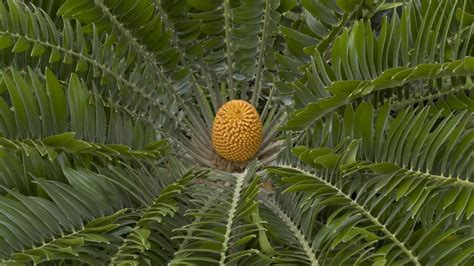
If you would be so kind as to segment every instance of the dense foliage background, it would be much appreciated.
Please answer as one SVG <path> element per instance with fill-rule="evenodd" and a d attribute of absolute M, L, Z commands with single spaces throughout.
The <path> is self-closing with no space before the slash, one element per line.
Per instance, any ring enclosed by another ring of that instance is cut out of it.
<path fill-rule="evenodd" d="M 2 0 L 0 6 L 0 265 L 106 265 L 271 265 L 474 265 L 474 37 L 474 3 L 469 0 L 416 0 L 410 1 L 344 0 Z M 229 99 L 245 99 L 257 108 L 264 123 L 264 141 L 256 159 L 239 166 L 220 160 L 211 146 L 210 131 L 216 110 Z"/>

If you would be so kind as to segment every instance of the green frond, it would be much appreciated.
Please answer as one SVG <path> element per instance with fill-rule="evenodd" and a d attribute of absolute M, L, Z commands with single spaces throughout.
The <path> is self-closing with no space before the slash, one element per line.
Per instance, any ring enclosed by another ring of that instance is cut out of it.
<path fill-rule="evenodd" d="M 217 183 L 208 185 L 204 183 L 197 197 L 203 197 L 204 204 L 201 208 L 188 210 L 186 215 L 195 217 L 194 222 L 174 231 L 183 233 L 173 237 L 183 241 L 170 264 L 174 265 L 198 263 L 207 263 L 223 265 L 229 263 L 236 263 L 243 258 L 259 252 L 251 244 L 261 238 L 262 228 L 258 226 L 259 220 L 257 216 L 258 204 L 255 198 L 258 192 L 258 179 L 255 175 L 255 166 L 251 166 L 245 174 L 231 175 L 223 173 L 208 177 L 216 178 Z M 221 191 L 219 201 L 215 201 L 209 193 L 209 189 Z"/>
<path fill-rule="evenodd" d="M 110 244 L 114 229 L 119 226 L 113 222 L 123 211 L 109 217 L 104 217 L 112 214 L 120 205 L 120 196 L 105 192 L 110 184 L 106 184 L 106 180 L 96 175 L 94 180 L 90 179 L 90 173 L 65 169 L 66 176 L 82 177 L 82 183 L 78 178 L 72 186 L 56 181 L 38 179 L 34 181 L 47 198 L 39 197 L 27 197 L 11 190 L 7 189 L 8 195 L 2 196 L 2 219 L 0 252 L 3 262 L 42 261 L 52 258 L 66 258 L 79 255 L 82 246 L 90 246 L 91 251 L 95 249 L 97 244 Z M 96 183 L 95 191 L 90 191 L 88 182 Z M 87 251 L 83 259 L 88 259 Z M 110 224 L 104 225 L 107 220 Z"/>
<path fill-rule="evenodd" d="M 296 110 L 289 119 L 288 128 L 298 130 L 305 128 L 316 120 L 338 109 L 338 107 L 361 98 L 381 105 L 388 100 L 401 107 L 430 103 L 445 109 L 458 110 L 462 108 L 455 100 L 460 97 L 461 104 L 469 106 L 469 101 L 461 93 L 469 94 L 471 81 L 470 52 L 473 48 L 471 39 L 472 25 L 461 25 L 455 15 L 455 10 L 464 6 L 464 1 L 420 1 L 421 3 L 410 2 L 403 6 L 401 14 L 394 13 L 390 20 L 383 18 L 380 29 L 374 29 L 370 20 L 357 20 L 349 27 L 342 30 L 340 35 L 336 38 L 327 55 L 317 49 L 304 48 L 310 59 L 306 64 L 300 64 L 292 68 L 295 72 L 303 73 L 302 77 L 290 83 L 280 84 L 282 91 L 287 91 L 294 95 Z M 451 104 L 442 104 L 448 97 Z M 461 67 L 459 60 L 467 60 Z M 435 22 L 436 17 L 446 18 Z M 450 64 L 453 69 L 443 69 Z"/>
<path fill-rule="evenodd" d="M 185 93 L 191 85 L 197 87 L 193 78 L 187 77 L 191 74 L 185 69 L 176 70 L 180 55 L 175 47 L 170 46 L 170 33 L 166 31 L 161 32 L 163 22 L 157 9 L 151 1 L 141 1 L 137 4 L 130 2 L 105 2 L 101 0 L 90 0 L 77 5 L 76 1 L 66 1 L 58 12 L 65 17 L 75 18 L 84 23 L 93 23 L 91 25 L 97 26 L 99 31 L 108 29 L 114 32 L 111 38 L 118 38 L 120 48 L 130 51 L 136 51 L 132 56 L 144 62 L 143 76 L 150 78 L 150 82 L 159 81 L 159 86 L 144 96 L 155 102 L 154 104 L 166 113 L 168 104 L 166 98 L 175 103 L 187 114 L 192 126 L 201 131 L 196 136 L 206 143 L 210 142 L 206 129 L 201 118 L 196 115 L 193 109 L 189 108 L 186 98 L 182 99 L 181 92 L 174 89 L 182 86 Z M 129 14 L 142 11 L 142 16 L 138 20 Z M 173 83 L 173 77 L 179 77 L 177 86 Z M 91 16 L 85 16 L 84 12 L 88 12 Z M 206 149 L 206 145 L 202 145 L 201 149 Z M 160 98 L 155 98 L 150 95 L 155 95 Z M 173 71 L 172 75 L 166 72 Z M 172 114 L 168 117 L 174 119 Z"/>
<path fill-rule="evenodd" d="M 143 259 L 141 254 L 146 255 L 145 251 L 150 251 L 152 244 L 149 239 L 151 235 L 159 233 L 154 230 L 157 225 L 162 223 L 163 219 L 167 216 L 173 216 L 179 207 L 176 199 L 180 194 L 186 185 L 194 178 L 199 178 L 204 173 L 199 173 L 195 174 L 190 172 L 185 175 L 174 183 L 167 186 L 161 190 L 159 196 L 155 199 L 147 206 L 141 209 L 138 213 L 134 213 L 140 218 L 136 220 L 135 225 L 130 231 L 115 254 L 111 259 L 111 264 L 134 264 L 139 265 L 139 261 L 145 260 Z M 154 250 L 156 250 L 157 246 L 153 246 Z M 159 256 L 159 252 L 154 252 Z M 156 264 L 158 261 L 154 260 Z"/>
<path fill-rule="evenodd" d="M 56 14 L 61 5 L 66 1 L 64 0 L 51 1 L 45 0 L 26 0 L 23 2 L 28 2 L 35 6 L 40 8 L 44 10 L 52 19 L 57 18 L 57 16 Z"/>
<path fill-rule="evenodd" d="M 69 73 L 66 69 L 97 79 L 102 88 L 97 91 L 104 93 L 120 106 L 137 117 L 150 118 L 150 110 L 159 110 L 170 119 L 175 116 L 166 111 L 167 107 L 163 107 L 163 102 L 172 103 L 166 99 L 172 99 L 162 92 L 156 83 L 152 82 L 153 77 L 143 72 L 145 67 L 138 61 L 132 50 L 121 47 L 119 43 L 115 43 L 113 35 L 103 39 L 95 29 L 91 35 L 85 35 L 80 24 L 76 23 L 75 30 L 70 20 L 63 20 L 64 26 L 60 31 L 49 17 L 36 7 L 31 8 L 12 0 L 8 2 L 8 10 L 2 3 L 1 12 L 5 18 L 10 17 L 12 22 L 1 25 L 0 31 L 3 41 L 2 49 L 9 49 L 12 54 L 9 58 L 13 60 L 14 56 L 23 56 L 26 52 L 36 64 L 52 66 L 54 71 L 61 74 L 60 78 L 69 79 Z M 32 29 L 20 27 L 21 21 L 19 17 L 12 15 L 11 10 L 24 14 L 28 14 L 27 18 L 32 21 L 27 25 L 33 25 Z M 8 64 L 23 66 L 15 62 L 23 62 L 21 60 L 4 63 Z M 89 47 L 87 41 L 93 42 Z M 114 59 L 109 61 L 109 57 Z"/>
<path fill-rule="evenodd" d="M 5 189 L 10 194 L 2 196 L 1 213 L 8 223 L 3 223 L 0 229 L 2 245 L 0 252 L 2 256 L 2 262 L 7 264 L 33 261 L 37 263 L 48 260 L 77 260 L 89 263 L 95 263 L 105 260 L 114 253 L 113 261 L 124 261 L 133 256 L 143 253 L 150 244 L 148 238 L 153 238 L 150 234 L 158 234 L 160 230 L 155 230 L 151 223 L 160 223 L 165 216 L 172 215 L 177 211 L 178 205 L 176 197 L 190 180 L 201 175 L 189 173 L 177 181 L 159 190 L 156 197 L 150 203 L 144 202 L 142 207 L 130 213 L 125 207 L 135 207 L 127 202 L 127 194 L 132 192 L 121 189 L 117 182 L 111 182 L 111 178 L 85 170 L 75 170 L 66 167 L 63 171 L 71 185 L 67 185 L 57 181 L 35 180 L 39 188 L 46 193 L 48 199 L 37 197 L 27 197 L 11 190 Z M 16 241 L 25 234 L 30 237 L 21 242 Z M 135 225 L 132 229 L 128 229 L 132 220 Z M 105 248 L 107 252 L 99 253 L 100 249 Z M 94 257 L 101 253 L 103 257 Z M 112 189 L 117 183 L 117 189 Z M 114 214 L 114 210 L 120 210 Z"/>
<path fill-rule="evenodd" d="M 278 55 L 278 61 L 283 67 L 280 75 L 284 76 L 287 80 L 291 80 L 300 75 L 299 71 L 294 68 L 295 65 L 300 66 L 311 61 L 313 52 L 315 50 L 326 58 L 330 55 L 338 38 L 345 33 L 346 27 L 350 27 L 360 19 L 372 19 L 374 24 L 379 24 L 378 18 L 380 14 L 389 13 L 403 4 L 398 2 L 390 3 L 383 1 L 351 1 L 347 0 L 337 1 L 331 1 L 317 0 L 315 1 L 299 1 L 284 1 L 285 5 L 281 4 L 279 9 L 285 12 L 285 22 L 279 27 L 288 49 L 288 55 Z"/>
<path fill-rule="evenodd" d="M 111 215 L 97 218 L 89 222 L 80 228 L 71 232 L 67 232 L 68 229 L 61 229 L 59 224 L 52 223 L 66 221 L 68 217 L 57 217 L 60 211 L 53 205 L 46 201 L 41 201 L 38 199 L 24 197 L 15 195 L 22 204 L 18 210 L 25 214 L 31 214 L 31 218 L 34 218 L 33 213 L 38 213 L 46 224 L 44 225 L 56 230 L 57 236 L 51 238 L 50 234 L 44 236 L 45 240 L 36 246 L 18 251 L 1 260 L 3 265 L 15 265 L 28 263 L 32 262 L 38 264 L 45 261 L 69 259 L 77 260 L 83 263 L 95 263 L 102 258 L 97 258 L 92 254 L 100 254 L 100 249 L 111 245 L 115 237 L 114 230 L 121 226 L 116 220 L 127 210 L 121 210 Z M 9 246 L 4 243 L 3 252 L 10 252 Z M 29 209 L 30 212 L 26 211 L 25 206 Z M 49 229 L 42 228 L 44 231 Z M 30 235 L 31 238 L 36 235 Z M 18 203 L 15 207 L 19 207 Z M 7 241 L 3 238 L 2 241 Z"/>
<path fill-rule="evenodd" d="M 145 169 L 151 166 L 154 161 L 163 157 L 169 149 L 169 143 L 165 140 L 157 140 L 154 131 L 151 126 L 140 121 L 134 121 L 128 113 L 106 106 L 96 94 L 91 95 L 79 78 L 73 74 L 68 87 L 59 82 L 51 71 L 47 70 L 44 78 L 30 69 L 26 74 L 12 68 L 1 71 L 2 79 L 2 94 L 0 98 L 3 111 L 0 116 L 1 154 L 0 162 L 4 167 L 0 177 L 0 184 L 9 188 L 15 188 L 27 195 L 37 195 L 32 180 L 32 176 L 60 181 L 67 181 L 61 173 L 62 166 L 92 168 L 99 169 L 106 165 L 113 169 L 113 165 L 128 164 L 140 169 Z M 144 174 L 129 172 L 127 179 L 134 177 L 140 178 Z M 147 183 L 152 179 L 152 175 L 148 172 Z M 135 196 L 139 202 L 145 196 Z M 131 131 L 123 131 L 124 127 L 131 129 Z M 131 185 L 135 181 L 128 181 Z M 137 191 L 143 190 L 137 187 Z"/>
<path fill-rule="evenodd" d="M 311 145 L 328 147 L 336 150 L 339 144 L 343 145 L 348 139 L 361 139 L 358 159 L 375 163 L 390 162 L 405 170 L 416 171 L 449 177 L 471 179 L 472 173 L 468 166 L 459 162 L 459 158 L 465 156 L 469 159 L 472 155 L 465 154 L 472 145 L 472 131 L 470 123 L 472 115 L 468 110 L 454 112 L 445 117 L 435 108 L 428 106 L 421 108 L 407 108 L 393 117 L 390 113 L 391 105 L 387 103 L 379 109 L 377 114 L 372 104 L 367 102 L 361 102 L 355 111 L 350 104 L 346 107 L 343 116 L 336 115 L 325 121 L 334 128 L 331 136 L 326 135 L 314 136 L 303 141 Z M 305 148 L 296 152 L 302 159 L 310 154 Z M 321 156 L 332 152 L 322 150 L 314 156 Z"/>
<path fill-rule="evenodd" d="M 387 89 L 396 88 L 400 88 L 407 83 L 426 80 L 444 79 L 454 77 L 467 77 L 468 80 L 474 73 L 474 57 L 465 57 L 464 59 L 442 64 L 427 64 L 419 65 L 413 68 L 399 67 L 387 70 L 378 78 L 371 80 L 347 80 L 334 82 L 325 89 L 332 94 L 330 97 L 320 99 L 314 102 L 308 104 L 303 108 L 294 112 L 289 118 L 285 128 L 295 130 L 302 130 L 324 116 L 340 107 L 365 96 L 372 93 Z"/>
<path fill-rule="evenodd" d="M 373 116 L 373 108 L 371 104 L 363 102 L 355 111 L 348 107 L 343 118 L 334 119 L 331 124 L 335 128 L 339 129 L 332 132 L 331 140 L 326 143 L 325 147 L 310 149 L 303 146 L 296 147 L 294 151 L 299 158 L 309 166 L 320 169 L 336 167 L 336 162 L 344 159 L 343 154 L 344 150 L 340 151 L 348 139 L 360 139 L 353 153 L 354 159 L 339 168 L 343 175 L 350 176 L 357 174 L 367 175 L 367 170 L 375 178 L 381 178 L 388 189 L 386 193 L 390 192 L 400 186 L 397 192 L 397 200 L 410 194 L 410 212 L 415 216 L 425 200 L 435 197 L 446 198 L 442 208 L 456 211 L 456 218 L 465 215 L 468 220 L 474 212 L 468 203 L 474 187 L 472 182 L 473 171 L 469 164 L 473 157 L 468 151 L 472 149 L 473 135 L 469 124 L 471 120 L 471 113 L 465 111 L 442 118 L 439 111 L 434 111 L 429 106 L 422 109 L 406 109 L 392 119 L 389 114 L 390 107 L 387 103 L 377 115 Z M 321 143 L 329 136 L 324 136 L 321 140 L 313 139 L 314 143 Z M 467 158 L 460 162 L 459 158 Z"/>
<path fill-rule="evenodd" d="M 263 198 L 263 202 L 268 209 L 274 213 L 266 213 L 262 212 L 262 218 L 268 222 L 268 227 L 273 230 L 269 232 L 290 231 L 286 234 L 279 234 L 274 236 L 281 238 L 283 245 L 290 246 L 296 249 L 289 251 L 287 250 L 278 250 L 282 259 L 287 262 L 293 257 L 295 263 L 302 263 L 314 265 L 319 265 L 319 263 L 314 250 L 312 249 L 311 244 L 305 237 L 304 233 L 300 231 L 299 225 L 294 222 L 292 218 L 287 215 L 283 209 L 272 200 Z M 299 253 L 305 253 L 305 260 L 301 261 L 302 256 Z M 298 256 L 292 256 L 292 254 L 296 255 Z"/>
<path fill-rule="evenodd" d="M 446 256 L 455 255 L 473 239 L 467 233 L 468 225 L 457 225 L 453 220 L 452 214 L 443 214 L 432 225 L 420 228 L 415 225 L 420 222 L 416 217 L 410 219 L 400 209 L 407 209 L 408 200 L 404 199 L 398 202 L 393 193 L 360 193 L 354 198 L 352 193 L 359 193 L 358 189 L 354 190 L 348 181 L 342 181 L 333 183 L 320 175 L 289 167 L 276 167 L 268 169 L 272 173 L 282 177 L 281 181 L 289 185 L 282 193 L 305 193 L 306 197 L 299 204 L 300 208 L 307 205 L 312 206 L 312 215 L 322 215 L 328 217 L 315 237 L 319 242 L 313 242 L 313 248 L 321 253 L 323 263 L 342 263 L 350 258 L 350 263 L 361 263 L 366 260 L 390 264 L 395 263 L 422 265 L 440 261 Z M 448 253 L 442 256 L 438 253 L 428 252 L 434 250 L 441 250 L 448 246 L 452 246 Z M 336 235 L 328 238 L 327 234 L 336 230 L 342 230 Z M 455 262 L 459 263 L 469 258 L 471 254 L 467 254 Z M 358 245 L 353 246 L 357 239 L 365 249 L 358 249 Z M 377 182 L 368 182 L 369 186 L 376 186 Z M 456 238 L 454 242 L 447 240 L 449 236 Z M 368 191 L 377 191 L 372 187 L 367 187 Z M 352 239 L 348 244 L 342 239 Z M 436 241 L 432 241 L 434 236 L 439 237 Z M 374 256 L 366 256 L 368 251 Z M 333 210 L 327 214 L 325 210 Z M 447 225 L 449 230 L 445 232 Z"/>
<path fill-rule="evenodd" d="M 183 53 L 186 61 L 195 62 L 205 67 L 201 69 L 194 69 L 204 78 L 213 102 L 214 108 L 218 108 L 222 102 L 222 97 L 247 99 L 251 95 L 253 105 L 257 106 L 260 99 L 262 88 L 268 88 L 273 76 L 272 71 L 276 70 L 274 57 L 271 46 L 275 38 L 274 33 L 277 29 L 277 24 L 281 16 L 277 9 L 278 1 L 269 0 L 253 1 L 229 1 L 205 1 L 201 3 L 197 1 L 176 2 L 170 1 L 156 1 L 166 15 L 168 26 L 175 34 L 175 42 Z M 226 93 L 222 95 L 221 84 L 226 84 Z M 212 80 L 211 74 L 216 74 L 216 80 Z"/>
<path fill-rule="evenodd" d="M 49 136 L 42 139 L 11 140 L 6 138 L 0 138 L 0 144 L 4 150 L 11 152 L 23 152 L 28 156 L 34 153 L 38 153 L 42 156 L 48 158 L 51 162 L 57 157 L 60 152 L 64 152 L 72 154 L 78 154 L 84 156 L 93 156 L 109 160 L 113 160 L 115 158 L 136 159 L 159 159 L 169 148 L 169 146 L 165 140 L 157 141 L 153 143 L 149 143 L 143 150 L 131 150 L 128 146 L 116 144 L 100 144 L 92 143 L 80 140 L 74 138 L 75 134 L 74 132 L 68 132 L 57 135 Z"/>
<path fill-rule="evenodd" d="M 25 138 L 38 139 L 54 135 L 62 134 L 70 130 L 75 133 L 76 138 L 98 143 L 123 144 L 139 148 L 143 147 L 154 140 L 153 129 L 146 121 L 133 121 L 133 116 L 111 104 L 107 106 L 97 94 L 90 92 L 81 80 L 73 74 L 68 85 L 62 85 L 48 68 L 44 77 L 30 69 L 26 75 L 15 68 L 0 71 L 2 78 L 1 88 L 5 91 L 0 98 L 0 106 L 2 110 L 0 124 L 1 135 L 11 139 Z M 125 126 L 131 129 L 131 132 L 125 132 L 121 129 Z"/>

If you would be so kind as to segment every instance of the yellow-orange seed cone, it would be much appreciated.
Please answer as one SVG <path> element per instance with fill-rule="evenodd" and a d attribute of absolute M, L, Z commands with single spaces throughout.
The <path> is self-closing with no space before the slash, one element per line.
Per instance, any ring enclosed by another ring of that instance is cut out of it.
<path fill-rule="evenodd" d="M 214 148 L 220 156 L 229 161 L 236 162 L 244 162 L 255 156 L 259 149 L 262 142 L 262 135 L 263 127 L 258 113 L 254 107 L 249 103 L 242 100 L 231 100 L 220 107 L 213 122 L 212 133 L 212 143 Z"/>

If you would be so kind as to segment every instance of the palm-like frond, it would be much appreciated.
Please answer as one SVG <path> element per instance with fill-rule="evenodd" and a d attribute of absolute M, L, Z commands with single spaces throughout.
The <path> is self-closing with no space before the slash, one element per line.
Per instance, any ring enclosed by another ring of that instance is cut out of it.
<path fill-rule="evenodd" d="M 304 237 L 316 240 L 311 245 L 313 252 L 322 252 L 318 257 L 329 263 L 344 263 L 359 264 L 367 260 L 387 263 L 434 264 L 447 262 L 467 265 L 471 263 L 472 251 L 468 248 L 472 241 L 469 226 L 473 212 L 471 196 L 473 189 L 471 160 L 472 136 L 470 127 L 471 113 L 467 111 L 453 113 L 445 117 L 435 107 L 407 108 L 392 118 L 390 104 L 386 104 L 374 115 L 374 107 L 370 103 L 362 102 L 355 111 L 348 104 L 341 119 L 337 113 L 325 121 L 334 130 L 321 135 L 314 135 L 308 142 L 321 147 L 315 148 L 300 146 L 294 147 L 294 154 L 304 163 L 300 168 L 284 167 L 269 168 L 269 171 L 282 177 L 282 182 L 290 184 L 277 199 L 278 205 L 269 200 L 266 206 L 276 213 L 289 212 L 293 216 L 279 216 L 287 224 L 293 220 L 299 221 L 296 228 L 306 229 Z M 352 221 L 347 229 L 331 238 L 314 232 L 338 232 L 331 226 L 344 226 L 347 221 Z M 363 240 L 357 246 L 347 247 L 342 239 L 350 238 L 349 245 L 354 245 L 354 239 Z M 306 252 L 303 261 L 309 261 L 313 257 Z M 321 225 L 314 224 L 315 220 L 321 220 L 320 216 L 324 217 Z M 288 209 L 282 209 L 279 205 L 289 205 Z M 272 221 L 279 218 L 269 216 Z M 357 227 L 362 224 L 366 226 L 361 229 Z M 466 158 L 461 163 L 458 158 Z M 285 196 L 286 192 L 295 195 Z M 393 243 L 387 244 L 387 239 Z"/>
<path fill-rule="evenodd" d="M 165 117 L 174 117 L 156 100 L 165 96 L 152 94 L 161 91 L 150 86 L 152 77 L 146 78 L 146 71 L 142 76 L 143 66 L 137 60 L 133 50 L 121 48 L 114 41 L 114 35 L 103 38 L 99 35 L 98 31 L 93 29 L 92 35 L 86 36 L 80 24 L 76 22 L 74 30 L 73 21 L 65 19 L 61 22 L 65 25 L 60 30 L 45 12 L 33 6 L 31 8 L 15 1 L 8 1 L 8 9 L 2 4 L 1 8 L 3 20 L 0 33 L 3 39 L 1 49 L 12 54 L 4 58 L 4 64 L 25 67 L 25 64 L 51 67 L 60 74 L 61 79 L 68 79 L 71 72 L 75 72 L 86 77 L 88 81 L 95 81 L 91 89 L 95 89 L 104 95 L 106 104 L 113 104 L 133 115 L 134 119 L 143 119 L 154 125 L 158 121 L 164 122 Z M 161 109 L 164 115 L 154 122 L 150 116 L 154 109 Z M 27 51 L 29 56 L 25 62 L 24 56 Z M 86 44 L 86 39 L 90 39 L 91 45 Z"/>
<path fill-rule="evenodd" d="M 221 264 L 236 263 L 243 258 L 259 251 L 248 244 L 256 240 L 265 241 L 265 233 L 258 217 L 258 202 L 255 198 L 258 193 L 257 178 L 255 178 L 255 164 L 244 173 L 236 176 L 223 173 L 215 177 L 218 185 L 208 185 L 204 183 L 202 188 L 197 190 L 195 198 L 202 202 L 202 207 L 188 210 L 186 215 L 194 217 L 194 221 L 175 231 L 184 233 L 173 238 L 183 240 L 175 255 L 170 265 L 201 263 Z M 217 190 L 220 197 L 216 200 L 213 195 L 209 195 L 209 189 Z"/>
<path fill-rule="evenodd" d="M 419 265 L 439 263 L 443 260 L 458 264 L 469 264 L 471 253 L 460 252 L 471 245 L 473 238 L 468 234 L 470 226 L 460 224 L 453 214 L 431 205 L 422 207 L 434 209 L 425 210 L 436 217 L 424 215 L 420 218 L 411 207 L 413 199 L 419 199 L 422 188 L 416 187 L 404 194 L 404 198 L 399 197 L 400 192 L 396 190 L 385 190 L 383 184 L 391 175 L 385 175 L 368 179 L 362 186 L 358 181 L 359 186 L 352 184 L 353 180 L 347 177 L 332 181 L 322 173 L 313 173 L 289 167 L 275 167 L 269 171 L 282 177 L 282 182 L 290 184 L 283 193 L 296 193 L 291 196 L 284 196 L 281 200 L 283 204 L 292 206 L 296 203 L 299 208 L 283 209 L 272 203 L 266 205 L 278 213 L 284 210 L 292 213 L 293 219 L 298 219 L 307 239 L 313 239 L 310 246 L 311 250 L 305 253 L 307 260 L 311 261 L 314 257 L 313 252 L 317 254 L 323 264 L 339 264 L 343 263 L 360 264 L 370 262 L 382 262 L 388 264 L 397 263 Z M 313 223 L 307 224 L 320 216 L 325 217 L 321 225 Z M 438 202 L 433 196 L 428 202 Z M 282 216 L 282 220 L 288 220 L 288 217 Z M 410 211 L 411 215 L 406 215 L 406 210 Z"/>
<path fill-rule="evenodd" d="M 357 21 L 337 37 L 329 53 L 321 53 L 317 48 L 305 47 L 310 59 L 308 65 L 299 63 L 292 71 L 296 73 L 305 71 L 300 78 L 290 83 L 280 83 L 283 92 L 291 90 L 295 100 L 295 107 L 303 107 L 291 114 L 285 128 L 300 131 L 290 143 L 300 144 L 292 151 L 304 164 L 299 163 L 288 153 L 281 161 L 298 167 L 285 166 L 268 169 L 281 178 L 282 189 L 275 192 L 275 196 L 265 200 L 265 218 L 280 235 L 273 236 L 281 252 L 293 254 L 292 262 L 308 263 L 316 258 L 320 264 L 357 264 L 374 263 L 393 264 L 404 263 L 417 265 L 451 263 L 466 265 L 472 264 L 472 235 L 469 230 L 472 214 L 472 157 L 471 78 L 472 24 L 461 23 L 463 14 L 460 10 L 472 8 L 469 3 L 462 1 L 420 1 L 404 5 L 400 14 L 394 13 L 390 20 L 382 20 L 380 30 L 374 29 L 369 21 Z M 296 227 L 289 236 L 282 233 Z M 434 14 L 447 19 L 436 20 Z"/>
<path fill-rule="evenodd" d="M 350 29 L 346 29 L 335 41 L 330 59 L 330 65 L 325 62 L 324 58 L 318 50 L 313 50 L 312 61 L 305 71 L 305 76 L 289 85 L 295 90 L 296 105 L 305 107 L 293 113 L 287 127 L 299 130 L 341 106 L 361 98 L 376 102 L 382 99 L 393 99 L 399 108 L 425 101 L 436 101 L 460 96 L 460 102 L 470 102 L 461 93 L 468 90 L 472 67 L 472 60 L 469 56 L 472 46 L 472 27 L 461 24 L 454 18 L 454 10 L 463 6 L 463 1 L 455 1 L 453 5 L 448 1 L 442 1 L 438 4 L 422 0 L 421 8 L 414 2 L 404 7 L 401 17 L 394 15 L 390 22 L 384 19 L 379 33 L 370 28 L 370 22 L 363 21 L 355 22 Z M 435 23 L 436 15 L 447 19 Z M 450 56 L 445 55 L 449 50 Z M 431 85 L 429 88 L 424 84 Z"/>
<path fill-rule="evenodd" d="M 279 255 L 276 256 L 276 262 L 296 263 L 301 263 L 313 265 L 319 265 L 318 256 L 311 246 L 312 246 L 311 239 L 307 232 L 302 233 L 302 223 L 306 222 L 300 219 L 305 216 L 295 213 L 291 216 L 285 212 L 288 212 L 294 211 L 293 206 L 288 206 L 288 209 L 284 209 L 277 204 L 274 200 L 263 197 L 262 198 L 264 205 L 261 211 L 262 219 L 268 222 L 268 226 L 269 232 L 272 232 L 277 244 L 274 245 L 281 248 L 277 250 Z M 308 221 L 313 222 L 314 220 L 309 217 Z M 295 203 L 294 198 L 289 202 Z"/>
<path fill-rule="evenodd" d="M 70 258 L 78 255 L 81 246 L 90 246 L 90 251 L 85 250 L 84 256 L 77 256 L 81 260 L 89 261 L 93 259 L 93 252 L 97 245 L 110 243 L 113 233 L 109 234 L 120 225 L 114 222 L 124 211 L 120 211 L 115 215 L 110 216 L 119 204 L 120 198 L 110 194 L 104 193 L 109 184 L 104 177 L 94 176 L 94 180 L 99 186 L 95 190 L 101 192 L 94 194 L 87 186 L 91 179 L 87 179 L 90 173 L 65 169 L 65 174 L 75 178 L 82 177 L 82 180 L 74 179 L 75 183 L 73 188 L 60 182 L 47 180 L 35 180 L 38 186 L 51 200 L 40 197 L 27 197 L 16 192 L 8 190 L 10 197 L 2 196 L 2 209 L 3 221 L 1 239 L 2 263 L 26 262 L 32 260 L 38 262 L 49 259 Z"/>
<path fill-rule="evenodd" d="M 152 243 L 149 238 L 152 233 L 156 233 L 158 230 L 154 229 L 161 223 L 165 217 L 169 215 L 173 216 L 178 209 L 178 204 L 175 197 L 180 194 L 185 185 L 193 178 L 199 178 L 200 173 L 198 176 L 188 173 L 175 183 L 169 185 L 160 191 L 159 195 L 151 204 L 140 210 L 138 214 L 140 218 L 136 221 L 135 226 L 131 229 L 126 238 L 122 243 L 115 254 L 111 259 L 111 264 L 130 263 L 135 263 L 138 265 L 139 262 L 145 258 L 136 259 L 146 251 L 152 249 Z M 163 256 L 158 252 L 159 247 L 153 246 L 152 252 L 156 253 L 156 256 Z M 150 257 L 150 261 L 154 257 Z M 156 264 L 158 262 L 154 260 Z"/>
<path fill-rule="evenodd" d="M 85 170 L 74 170 L 66 168 L 64 173 L 73 186 L 69 186 L 57 181 L 37 180 L 38 188 L 44 191 L 51 200 L 38 197 L 28 197 L 7 189 L 10 197 L 2 196 L 1 204 L 2 216 L 2 230 L 1 247 L 2 263 L 9 264 L 32 261 L 38 263 L 43 261 L 59 259 L 76 260 L 92 264 L 106 260 L 111 256 L 112 263 L 127 262 L 131 257 L 133 262 L 143 260 L 139 255 L 151 246 L 149 238 L 153 228 L 150 223 L 160 223 L 165 216 L 174 214 L 177 210 L 177 204 L 176 197 L 191 179 L 200 175 L 188 173 L 175 183 L 171 184 L 160 190 L 158 195 L 151 203 L 145 203 L 146 207 L 135 210 L 131 214 L 126 207 L 134 207 L 122 199 L 127 198 L 120 189 L 110 189 L 115 187 L 106 176 L 101 176 Z M 135 226 L 129 229 L 132 222 Z M 10 256 L 2 257 L 6 254 Z"/>
<path fill-rule="evenodd" d="M 325 89 L 334 95 L 327 98 L 321 99 L 316 102 L 307 104 L 305 108 L 294 113 L 287 124 L 288 129 L 303 129 L 309 124 L 342 106 L 354 100 L 359 99 L 368 94 L 387 89 L 403 86 L 405 83 L 430 79 L 456 78 L 469 77 L 472 75 L 472 63 L 474 62 L 472 57 L 467 57 L 464 59 L 442 64 L 425 64 L 412 68 L 405 68 L 401 67 L 388 70 L 378 78 L 373 80 L 365 80 L 361 81 L 357 80 L 334 82 Z"/>

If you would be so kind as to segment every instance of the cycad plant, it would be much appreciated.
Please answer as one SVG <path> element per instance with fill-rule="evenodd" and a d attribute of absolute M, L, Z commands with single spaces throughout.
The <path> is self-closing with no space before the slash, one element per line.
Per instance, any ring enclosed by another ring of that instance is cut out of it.
<path fill-rule="evenodd" d="M 468 0 L 146 0 L 2 0 L 0 6 L 0 265 L 474 265 L 474 2 Z"/>

